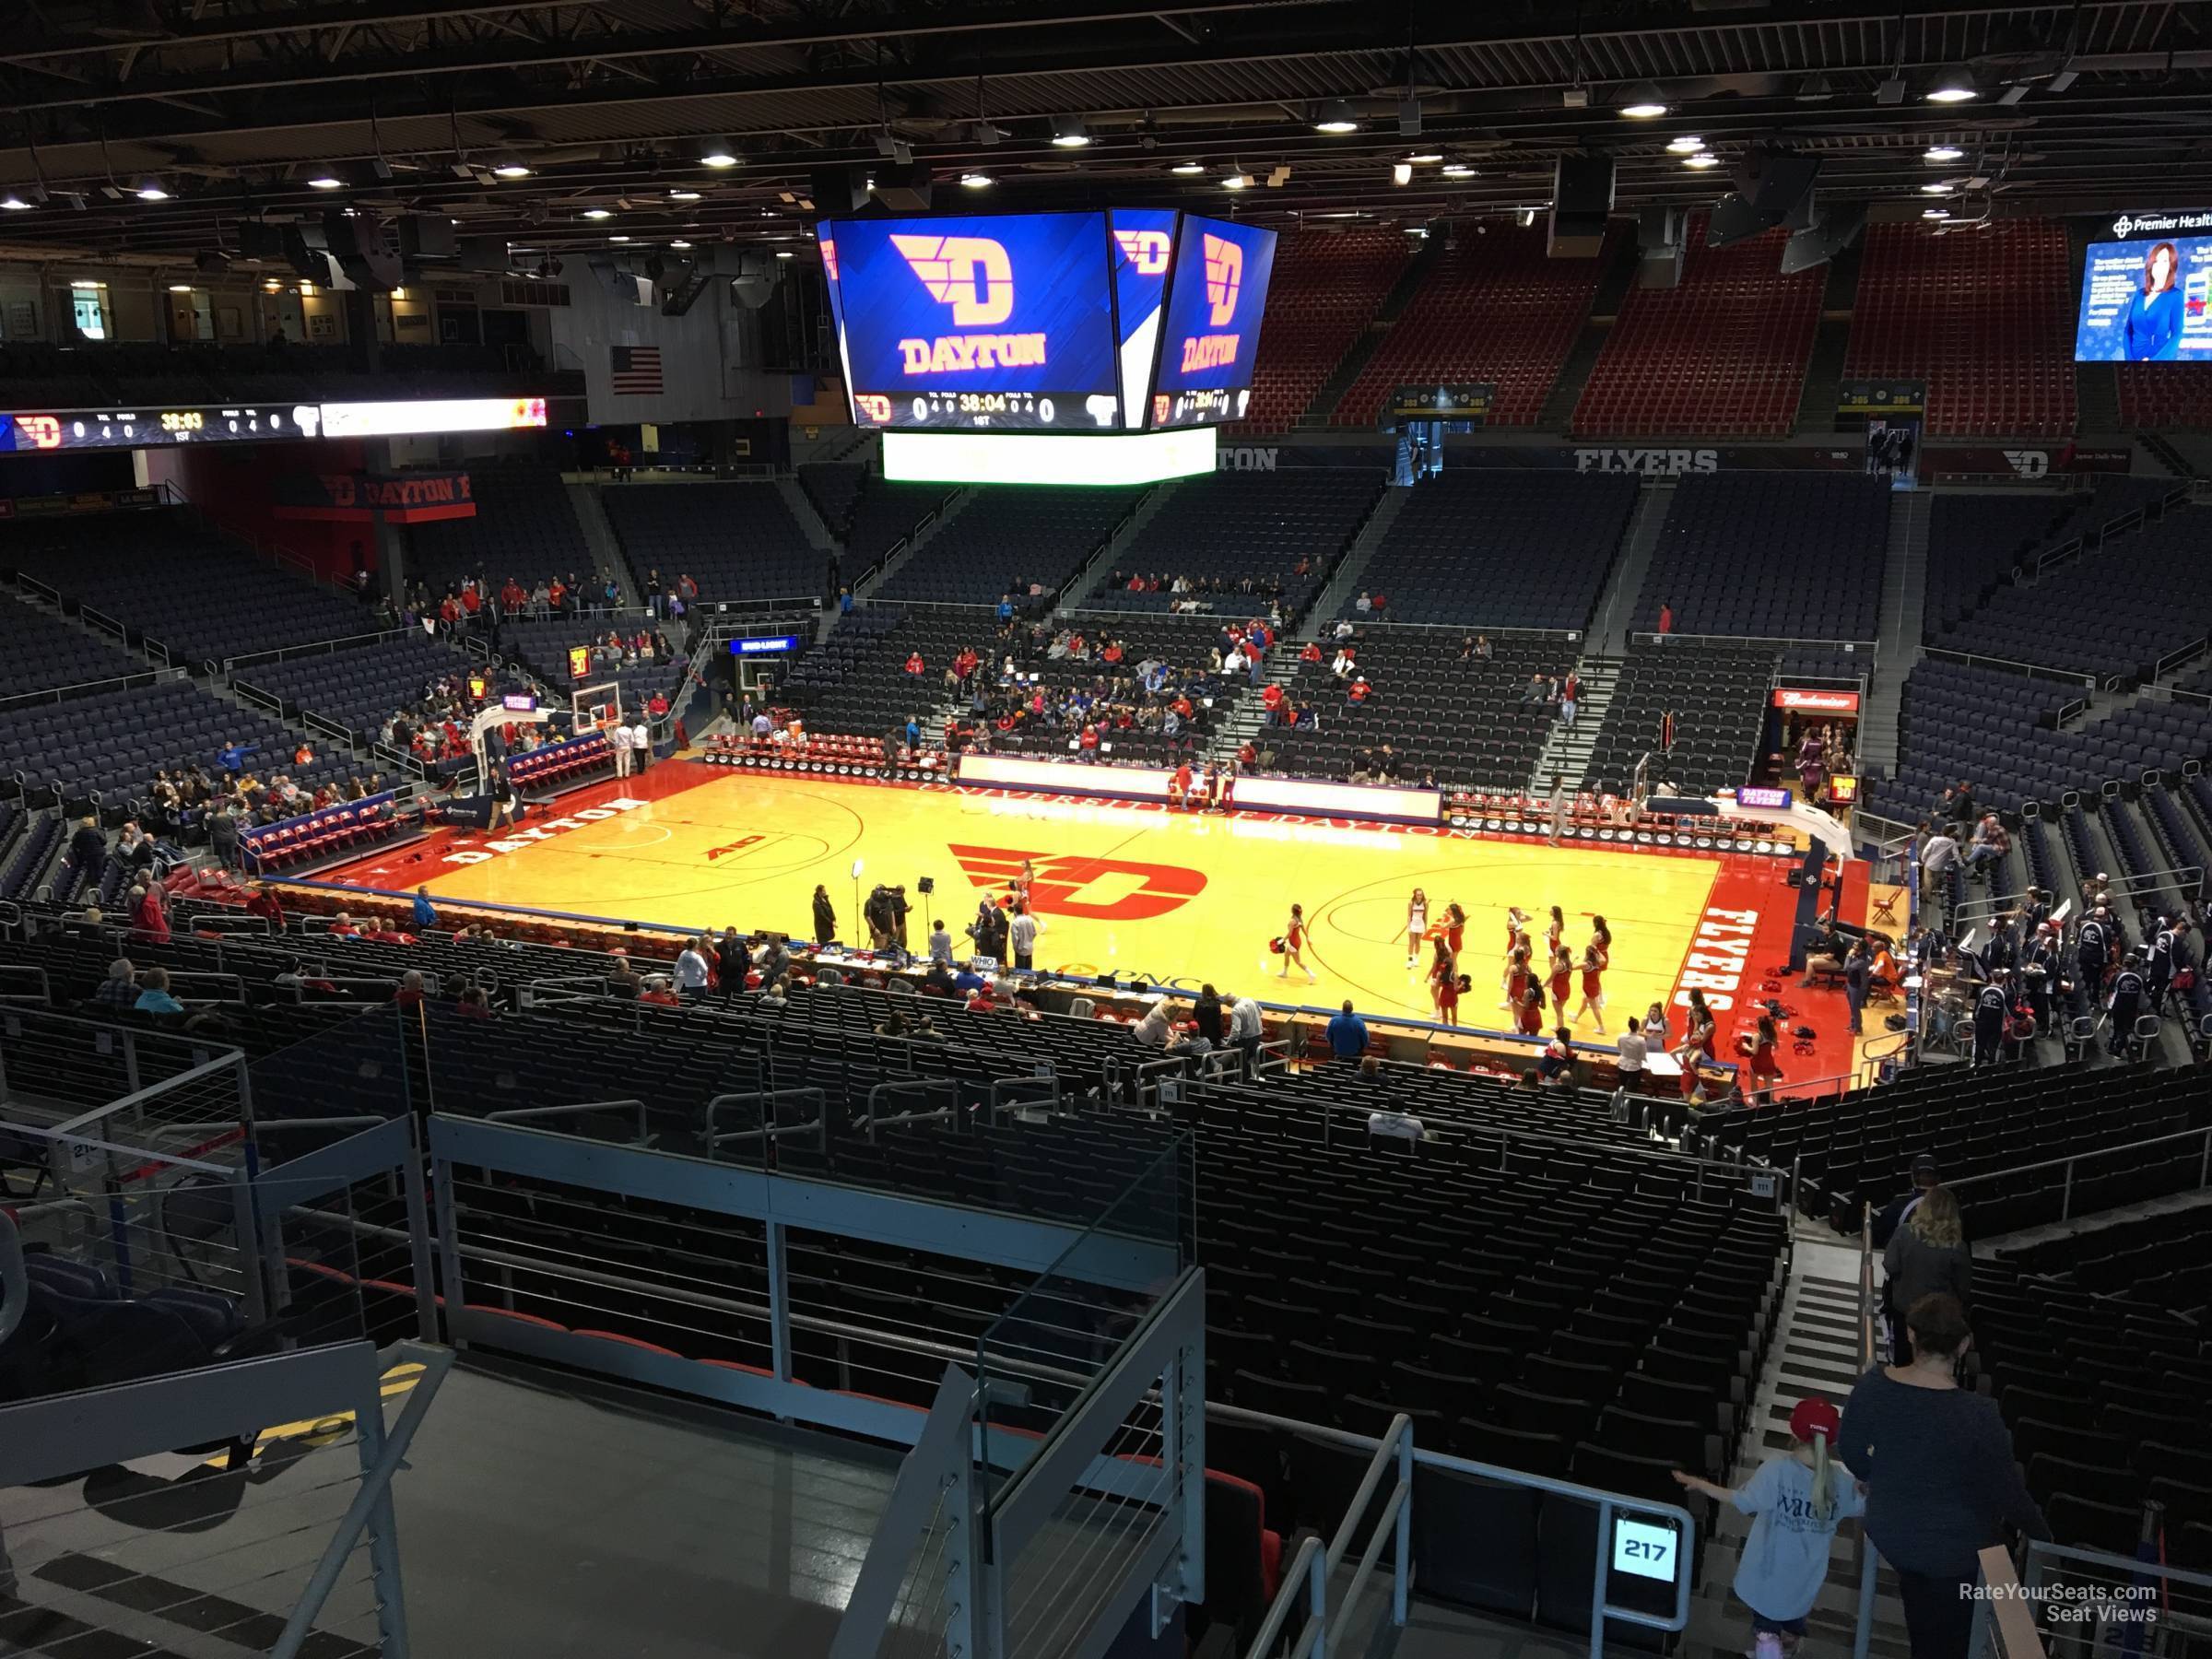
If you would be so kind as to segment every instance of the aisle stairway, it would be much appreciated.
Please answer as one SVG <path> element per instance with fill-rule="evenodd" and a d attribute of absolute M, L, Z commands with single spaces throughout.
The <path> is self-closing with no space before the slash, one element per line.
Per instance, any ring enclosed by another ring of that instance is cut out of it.
<path fill-rule="evenodd" d="M 1296 641 L 1319 640 L 1328 631 L 1347 596 L 1354 594 L 1373 553 L 1416 488 L 1394 485 L 1384 489 L 1375 507 L 1329 581 L 1294 632 Z"/>
<path fill-rule="evenodd" d="M 1892 774 L 1897 764 L 1903 690 L 1907 677 L 1922 656 L 1927 578 L 1927 552 L 1932 501 L 1926 491 L 1915 490 L 1892 495 L 1880 613 L 1880 632 L 1867 707 L 1861 723 L 1859 759 L 1863 769 Z"/>
<path fill-rule="evenodd" d="M 967 488 L 956 491 L 947 499 L 932 523 L 917 535 L 910 539 L 904 548 L 883 563 L 871 577 L 855 590 L 855 597 L 864 603 L 881 588 L 886 580 L 900 570 L 918 553 L 942 535 L 947 528 L 977 496 L 976 488 Z"/>
<path fill-rule="evenodd" d="M 591 551 L 595 571 L 603 578 L 611 575 L 620 586 L 624 606 L 637 607 L 644 602 L 606 512 L 598 484 L 573 481 L 563 484 L 585 542 Z"/>
<path fill-rule="evenodd" d="M 1676 486 L 1670 481 L 1643 483 L 1619 556 L 1616 559 L 1604 592 L 1599 597 L 1586 646 L 1591 651 L 1615 656 L 1626 654 L 1629 627 L 1665 521 L 1673 500 Z"/>
<path fill-rule="evenodd" d="M 1584 788 L 1597 736 L 1616 688 L 1622 664 L 1618 658 L 1587 655 L 1578 659 L 1574 668 L 1581 681 L 1576 722 L 1571 726 L 1557 721 L 1534 764 L 1525 788 L 1533 794 L 1547 794 L 1554 772 L 1563 774 L 1570 789 Z"/>

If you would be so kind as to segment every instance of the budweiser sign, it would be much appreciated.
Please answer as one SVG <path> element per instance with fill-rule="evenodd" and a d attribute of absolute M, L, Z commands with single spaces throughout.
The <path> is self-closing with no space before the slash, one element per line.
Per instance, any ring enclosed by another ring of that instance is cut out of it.
<path fill-rule="evenodd" d="M 1860 695 L 1853 691 L 1776 688 L 1772 694 L 1772 706 L 1788 711 L 1810 712 L 1855 714 L 1859 712 Z"/>

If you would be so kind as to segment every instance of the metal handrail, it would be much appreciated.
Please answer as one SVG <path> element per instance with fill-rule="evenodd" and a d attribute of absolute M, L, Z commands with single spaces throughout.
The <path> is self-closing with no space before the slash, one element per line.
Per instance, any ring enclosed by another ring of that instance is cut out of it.
<path fill-rule="evenodd" d="M 28 1277 L 18 1229 L 13 1217 L 5 1209 L 0 1209 L 0 1344 L 6 1342 L 19 1324 L 27 1306 L 29 1289 Z"/>
<path fill-rule="evenodd" d="M 485 1114 L 485 1122 L 525 1122 L 577 1116 L 592 1112 L 634 1110 L 637 1113 L 639 1142 L 643 1145 L 650 1137 L 648 1111 L 644 1101 L 635 1099 L 619 1099 L 606 1100 L 550 1106 L 507 1109 Z"/>

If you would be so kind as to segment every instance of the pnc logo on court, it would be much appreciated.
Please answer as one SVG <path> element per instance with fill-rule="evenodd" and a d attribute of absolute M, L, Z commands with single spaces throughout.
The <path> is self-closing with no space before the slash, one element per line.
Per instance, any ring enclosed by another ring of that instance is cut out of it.
<path fill-rule="evenodd" d="M 1003 888 L 1018 875 L 1025 861 L 1031 862 L 1035 872 L 1030 893 L 1032 908 L 1041 914 L 1125 923 L 1157 918 L 1181 908 L 1206 888 L 1206 874 L 1185 867 L 1087 855 L 1051 855 L 1014 849 L 953 844 L 948 849 L 977 888 Z"/>
<path fill-rule="evenodd" d="M 1013 311 L 1014 288 L 1011 261 L 1004 245 L 994 240 L 975 237 L 893 234 L 889 239 L 935 300 L 951 304 L 953 321 L 961 326 L 985 327 L 1005 322 Z"/>

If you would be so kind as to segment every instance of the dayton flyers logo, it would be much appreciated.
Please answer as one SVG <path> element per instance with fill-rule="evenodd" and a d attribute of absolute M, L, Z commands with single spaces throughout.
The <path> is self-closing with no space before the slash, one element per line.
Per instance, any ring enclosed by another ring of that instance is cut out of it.
<path fill-rule="evenodd" d="M 1159 231 L 1116 229 L 1113 235 L 1124 256 L 1140 275 L 1159 276 L 1168 271 L 1172 242 L 1167 233 Z"/>
<path fill-rule="evenodd" d="M 1025 859 L 1034 864 L 1035 877 L 1029 890 L 1031 906 L 1038 913 L 1094 920 L 1129 922 L 1157 918 L 1176 911 L 1205 889 L 1207 877 L 1201 872 L 1179 866 L 1080 855 L 1048 856 L 1018 850 L 953 844 L 948 848 L 977 888 L 1004 888 L 1018 875 Z"/>
<path fill-rule="evenodd" d="M 1208 233 L 1202 238 L 1206 292 L 1211 308 L 1209 324 L 1218 327 L 1231 321 L 1241 285 L 1243 262 L 1241 245 Z"/>
<path fill-rule="evenodd" d="M 1012 312 L 1015 299 L 1011 261 L 1004 245 L 994 240 L 974 237 L 892 234 L 889 239 L 935 300 L 951 305 L 954 323 L 962 326 L 986 327 L 1005 322 Z"/>

